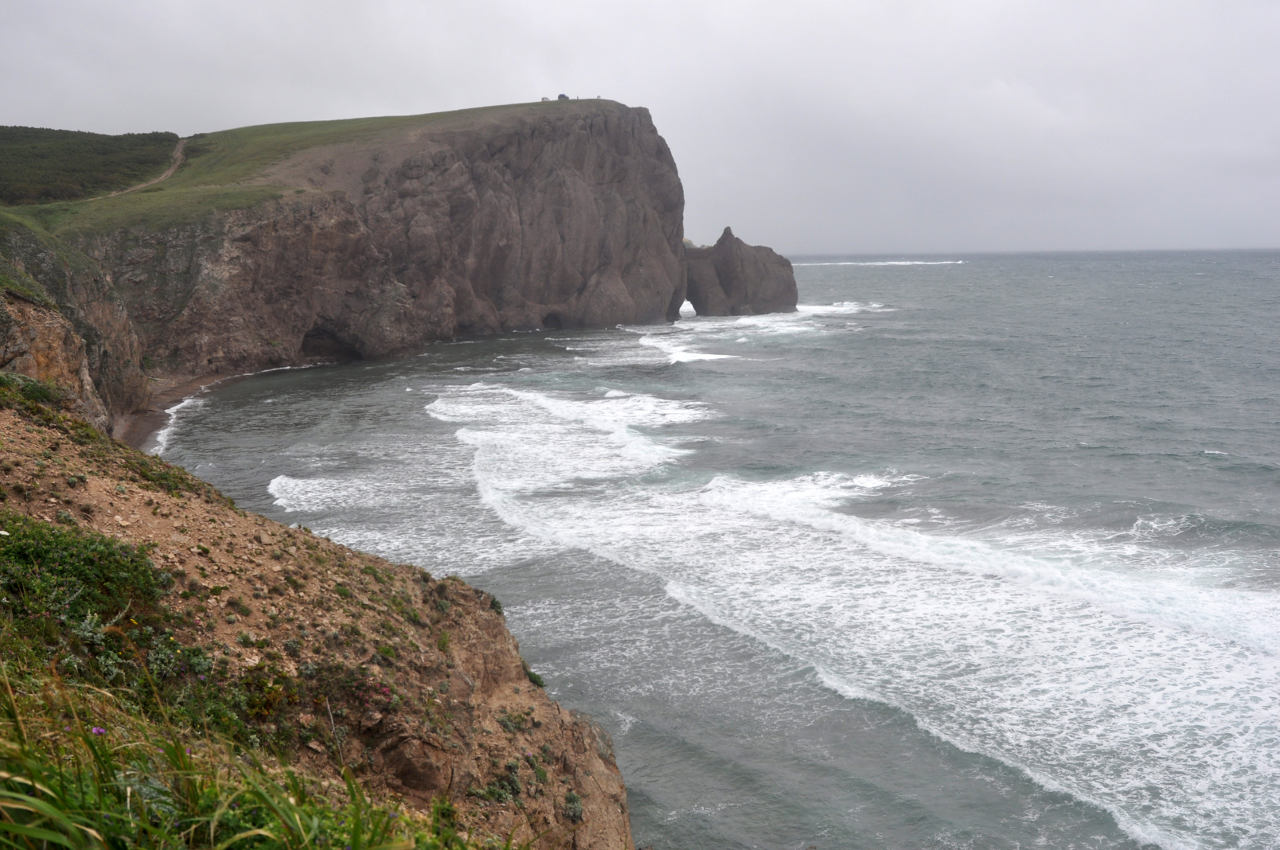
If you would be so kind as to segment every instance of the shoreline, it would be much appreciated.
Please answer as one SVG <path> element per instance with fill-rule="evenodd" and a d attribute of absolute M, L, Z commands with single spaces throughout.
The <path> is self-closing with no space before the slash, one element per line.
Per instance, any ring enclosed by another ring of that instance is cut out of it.
<path fill-rule="evenodd" d="M 168 424 L 169 415 L 168 409 L 186 399 L 193 396 L 210 387 L 235 376 L 223 374 L 213 374 L 200 377 L 180 379 L 152 379 L 155 383 L 151 390 L 146 407 L 121 416 L 112 429 L 112 436 L 132 448 L 143 451 L 146 444 Z"/>
<path fill-rule="evenodd" d="M 148 378 L 153 384 L 145 407 L 120 416 L 119 421 L 110 429 L 112 437 L 139 451 L 145 451 L 144 446 L 168 425 L 169 409 L 181 402 L 227 381 L 278 371 L 313 368 L 318 366 L 335 365 L 344 361 L 326 360 L 293 365 L 277 366 L 244 372 L 212 373 L 203 376 L 176 378 Z"/>

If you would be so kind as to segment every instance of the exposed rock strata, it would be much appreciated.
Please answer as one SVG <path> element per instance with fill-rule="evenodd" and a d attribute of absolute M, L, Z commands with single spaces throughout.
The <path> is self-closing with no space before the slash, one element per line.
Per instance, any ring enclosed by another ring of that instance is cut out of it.
<path fill-rule="evenodd" d="M 7 295 L 0 299 L 0 370 L 23 375 L 55 386 L 75 399 L 77 413 L 100 430 L 106 429 L 109 419 L 108 412 L 94 389 L 83 341 L 64 316 L 50 308 Z"/>
<path fill-rule="evenodd" d="M 747 245 L 727 227 L 713 247 L 686 248 L 687 270 L 687 298 L 699 315 L 724 316 L 796 311 L 797 287 L 791 263 L 768 247 Z"/>
<path fill-rule="evenodd" d="M 281 162 L 259 178 L 264 183 L 297 187 L 278 202 L 217 216 L 199 225 L 168 230 L 118 232 L 80 246 L 110 272 L 143 347 L 161 373 L 188 376 L 235 372 L 333 357 L 378 357 L 413 351 L 431 340 L 533 328 L 593 327 L 674 320 L 684 299 L 683 192 L 670 152 L 645 111 L 607 102 L 534 104 L 475 115 L 445 116 L 361 142 L 314 148 Z"/>
<path fill-rule="evenodd" d="M 123 227 L 110 232 L 53 239 L 8 216 L 0 217 L 0 281 L 9 292 L 0 306 L 0 367 L 56 384 L 77 400 L 78 412 L 100 428 L 147 404 L 150 381 L 176 382 L 327 359 L 386 356 L 417 350 L 430 340 L 535 328 L 601 327 L 675 320 L 687 294 L 700 314 L 739 314 L 795 309 L 795 282 L 788 263 L 768 249 L 748 247 L 727 230 L 713 249 L 684 250 L 683 192 L 670 152 L 645 111 L 603 101 L 519 106 L 422 118 L 356 141 L 304 150 L 277 163 L 251 181 L 280 189 L 279 198 L 254 207 L 210 214 L 195 223 Z M 373 710 L 358 717 L 339 761 L 361 760 L 366 781 L 421 805 L 441 793 L 466 806 L 471 823 L 544 846 L 629 848 L 625 792 L 604 735 L 530 687 L 514 641 L 485 596 L 458 583 L 426 581 L 421 601 L 434 607 L 428 632 L 420 615 L 395 628 L 407 637 L 390 656 L 346 659 L 360 668 L 386 666 L 406 702 L 399 710 Z M 298 545 L 338 563 L 353 559 L 407 587 L 418 574 L 412 568 L 387 565 L 290 531 L 237 529 L 233 514 L 193 517 L 191 501 L 139 493 L 107 479 L 119 471 L 85 480 L 84 515 L 121 538 L 157 544 L 156 557 L 173 567 L 219 572 L 220 581 L 257 598 L 270 573 L 301 564 Z M 278 607 L 298 613 L 333 606 L 334 573 L 305 590 L 295 585 Z M 511 764 L 531 794 L 522 808 L 479 803 L 473 793 L 503 782 Z M 186 535 L 211 523 L 252 544 L 218 553 Z M 344 620 L 329 610 L 327 627 L 357 626 L 362 612 Z M 290 720 L 322 732 L 325 724 L 302 713 Z M 32 480 L 21 482 L 24 494 L 57 484 Z M 565 806 L 563 789 L 573 789 L 582 811 Z M 370 572 L 342 574 L 352 587 Z M 223 632 L 216 610 L 203 620 Z M 279 547 L 263 562 L 264 539 Z M 242 673 L 263 660 L 244 656 Z M 206 635 L 230 646 L 231 633 Z M 317 646 L 317 659 L 339 652 Z M 379 604 L 372 589 L 361 605 Z M 539 769 L 555 781 L 544 789 Z M 422 727 L 423 713 L 440 723 Z"/>

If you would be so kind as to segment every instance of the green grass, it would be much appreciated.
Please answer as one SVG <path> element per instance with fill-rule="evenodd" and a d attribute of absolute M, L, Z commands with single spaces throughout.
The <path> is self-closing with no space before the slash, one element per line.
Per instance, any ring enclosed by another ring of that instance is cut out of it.
<path fill-rule="evenodd" d="M 312 689 L 272 668 L 259 665 L 232 679 L 201 646 L 184 646 L 170 629 L 176 622 L 163 600 L 172 579 L 148 560 L 147 550 L 72 527 L 64 527 L 6 511 L 0 513 L 0 788 L 0 847 L 44 848 L 351 848 L 355 850 L 462 850 L 474 846 L 459 838 L 451 806 L 438 800 L 430 817 L 371 802 L 349 773 L 343 789 L 319 794 L 320 784 L 278 767 L 256 745 L 259 730 L 285 726 L 290 707 L 323 699 L 394 702 L 394 692 L 373 682 L 364 672 L 335 665 L 309 665 L 304 674 Z M 274 744 L 297 745 L 298 741 L 272 738 Z"/>
<path fill-rule="evenodd" d="M 0 204 L 10 205 L 81 199 L 127 187 L 161 175 L 169 163 L 171 153 L 178 140 L 177 134 L 163 132 L 116 135 L 25 127 L 0 126 Z"/>
<path fill-rule="evenodd" d="M 440 799 L 427 816 L 372 802 L 348 772 L 343 790 L 327 792 L 296 773 L 271 766 L 218 740 L 169 723 L 143 718 L 106 692 L 68 686 L 46 678 L 11 675 L 6 663 L 0 669 L 0 846 L 30 850 L 97 848 L 159 850 L 186 848 L 243 848 L 257 850 L 301 850 L 305 848 L 346 848 L 352 850 L 463 850 L 473 846 L 459 836 L 453 808 Z"/>
<path fill-rule="evenodd" d="M 25 300 L 45 306 L 53 306 L 53 301 L 43 286 L 30 275 L 3 256 L 0 256 L 0 289 Z"/>
<path fill-rule="evenodd" d="M 164 228 L 197 223 L 213 213 L 255 206 L 303 187 L 255 183 L 269 167 L 301 151 L 317 147 L 370 140 L 382 134 L 412 127 L 443 126 L 450 122 L 471 120 L 508 111 L 558 107 L 553 102 L 490 107 L 431 114 L 260 125 L 194 136 L 187 144 L 187 160 L 175 175 L 157 186 L 120 196 L 89 201 L 60 202 L 8 208 L 7 213 L 54 235 L 103 233 L 127 227 Z"/>

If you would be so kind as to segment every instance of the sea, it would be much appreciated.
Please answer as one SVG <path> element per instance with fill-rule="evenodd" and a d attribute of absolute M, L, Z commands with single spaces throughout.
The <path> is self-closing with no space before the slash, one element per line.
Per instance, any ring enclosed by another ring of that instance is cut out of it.
<path fill-rule="evenodd" d="M 801 306 L 792 314 L 713 318 L 684 313 L 674 324 L 531 333 L 437 343 L 408 358 L 271 372 L 214 386 L 176 405 L 152 449 L 213 483 L 241 506 L 441 576 L 454 574 L 497 595 L 526 658 L 556 700 L 594 717 L 610 734 L 627 784 L 636 843 L 659 850 L 682 848 L 1165 848 L 1280 848 L 1280 251 L 808 257 L 795 259 Z"/>

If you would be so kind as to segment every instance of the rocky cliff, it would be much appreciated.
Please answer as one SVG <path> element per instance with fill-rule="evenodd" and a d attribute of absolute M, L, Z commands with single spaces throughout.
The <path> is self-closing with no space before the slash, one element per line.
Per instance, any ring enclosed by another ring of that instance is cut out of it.
<path fill-rule="evenodd" d="M 787 261 L 726 234 L 712 249 L 686 251 L 683 241 L 683 192 L 671 154 L 646 111 L 603 100 L 533 104 L 415 117 L 249 128 L 192 140 L 175 175 L 137 192 L 90 201 L 0 211 L 0 369 L 53 383 L 78 414 L 104 430 L 145 405 L 154 388 L 283 365 L 411 352 L 436 339 L 536 328 L 598 327 L 674 320 L 688 293 L 699 314 L 733 314 L 795 309 L 795 285 Z M 624 789 L 602 733 L 564 711 L 532 685 L 494 601 L 458 582 L 434 582 L 413 568 L 387 564 L 174 489 L 177 473 L 153 470 L 149 460 L 92 444 L 52 469 L 45 458 L 90 438 L 74 428 L 60 435 L 0 412 L 8 490 L 22 498 L 17 510 L 48 522 L 71 523 L 150 547 L 154 560 L 184 584 L 173 604 L 183 618 L 182 639 L 226 651 L 225 673 L 236 681 L 307 690 L 309 670 L 337 663 L 347 686 L 341 723 L 329 714 L 331 699 L 318 691 L 261 723 L 262 735 L 288 734 L 318 769 L 357 765 L 366 783 L 422 807 L 436 795 L 452 798 L 477 830 L 549 847 L 631 847 Z M 364 629 L 376 614 L 376 635 Z"/>
<path fill-rule="evenodd" d="M 795 311 L 797 303 L 797 287 L 791 263 L 768 247 L 749 245 L 737 238 L 727 226 L 713 247 L 687 247 L 687 297 L 699 315 L 725 316 Z"/>
<path fill-rule="evenodd" d="M 686 250 L 683 240 L 683 191 L 671 153 L 646 111 L 602 99 L 517 105 L 402 118 L 248 128 L 196 138 L 186 144 L 187 160 L 174 176 L 134 194 L 47 208 L 0 222 L 0 256 L 41 284 L 86 343 L 86 356 L 100 401 L 115 420 L 146 405 L 149 389 L 267 368 L 330 359 L 383 357 L 415 351 L 431 340 L 541 328 L 604 327 L 675 320 L 686 297 L 687 274 L 695 310 L 712 315 L 795 309 L 794 281 L 787 263 L 767 249 L 749 247 L 727 232 L 715 248 Z"/>
<path fill-rule="evenodd" d="M 307 148 L 274 164 L 252 180 L 265 185 L 291 187 L 280 199 L 172 228 L 127 228 L 79 239 L 79 247 L 108 270 L 154 372 L 168 377 L 220 374 L 326 358 L 377 357 L 412 351 L 432 340 L 515 330 L 658 322 L 675 318 L 684 299 L 682 188 L 670 153 L 644 109 L 594 101 L 539 104 L 433 117 L 358 140 Z"/>

